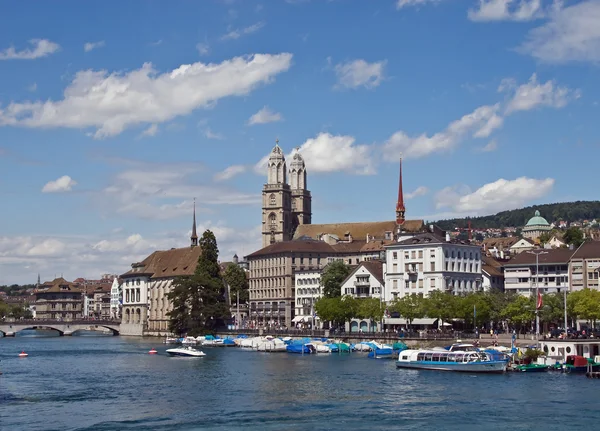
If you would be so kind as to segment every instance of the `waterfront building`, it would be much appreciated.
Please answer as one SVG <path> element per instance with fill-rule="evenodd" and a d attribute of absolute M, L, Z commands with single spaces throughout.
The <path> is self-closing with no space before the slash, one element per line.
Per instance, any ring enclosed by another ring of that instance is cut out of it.
<path fill-rule="evenodd" d="M 226 288 L 226 298 L 227 304 L 230 308 L 231 316 L 233 320 L 233 325 L 232 329 L 248 328 L 248 302 L 241 302 L 234 300 L 231 290 L 231 286 L 223 278 Z M 242 260 L 240 261 L 238 256 L 235 253 L 231 262 L 222 262 L 219 264 L 221 273 L 224 274 L 227 269 L 230 265 L 235 265 L 241 268 L 244 272 L 247 279 L 249 275 L 248 262 Z"/>
<path fill-rule="evenodd" d="M 295 316 L 291 321 L 297 328 L 310 328 L 317 327 L 320 322 L 316 314 L 314 306 L 315 302 L 324 295 L 321 284 L 321 269 L 317 267 L 313 269 L 301 270 L 296 271 L 294 276 L 295 294 L 296 301 L 295 308 Z"/>
<path fill-rule="evenodd" d="M 536 210 L 534 216 L 527 222 L 526 226 L 523 227 L 522 232 L 523 237 L 528 238 L 534 240 L 543 234 L 551 231 L 551 227 L 547 220 L 541 216 L 539 210 Z"/>
<path fill-rule="evenodd" d="M 599 290 L 600 262 L 600 242 L 596 241 L 586 241 L 574 252 L 571 258 L 569 267 L 570 277 L 570 290 L 574 291 L 586 288 Z"/>
<path fill-rule="evenodd" d="M 347 295 L 361 299 L 373 298 L 382 302 L 384 297 L 385 284 L 384 271 L 384 262 L 376 260 L 364 261 L 354 268 L 347 278 L 343 282 L 341 286 L 341 296 Z M 354 318 L 348 323 L 346 323 L 346 331 L 355 332 L 361 331 L 366 332 L 376 330 L 380 322 L 372 322 L 367 319 L 360 319 Z"/>
<path fill-rule="evenodd" d="M 482 271 L 481 248 L 466 241 L 452 239 L 447 234 L 445 238 L 434 232 L 418 234 L 414 236 L 386 246 L 386 254 L 385 301 L 391 301 L 398 297 L 414 294 L 426 296 L 431 292 L 436 290 L 447 291 L 455 295 L 475 292 L 482 289 Z"/>
<path fill-rule="evenodd" d="M 288 195 L 293 196 L 292 191 L 286 188 L 285 159 L 281 149 L 277 144 L 269 157 L 267 183 L 263 189 L 263 248 L 246 256 L 249 266 L 250 322 L 255 327 L 282 326 L 290 327 L 294 322 L 297 304 L 295 278 L 296 271 L 320 270 L 329 262 L 339 259 L 350 265 L 356 265 L 364 261 L 381 258 L 386 244 L 392 243 L 399 238 L 408 238 L 424 230 L 423 220 L 406 220 L 402 184 L 402 167 L 401 160 L 395 220 L 357 223 L 310 224 L 313 215 L 304 210 L 310 205 L 309 194 L 302 192 L 302 212 L 298 203 L 295 207 L 298 218 L 297 226 L 286 222 L 292 208 L 284 205 Z M 296 171 L 303 174 L 297 181 L 292 178 L 291 185 L 305 191 L 306 181 L 306 167 L 300 155 L 296 149 Z"/>
<path fill-rule="evenodd" d="M 525 296 L 535 296 L 536 285 L 539 283 L 539 289 L 541 293 L 552 293 L 561 292 L 569 288 L 569 263 L 574 251 L 569 249 L 554 249 L 550 250 L 536 250 L 538 261 L 536 272 L 536 254 L 525 252 L 514 257 L 504 264 L 505 290 L 515 292 Z"/>
<path fill-rule="evenodd" d="M 121 335 L 169 335 L 169 318 L 168 313 L 172 308 L 172 304 L 167 297 L 175 277 L 193 275 L 195 271 L 201 251 L 196 230 L 195 205 L 194 207 L 193 226 L 190 246 L 183 248 L 174 248 L 164 251 L 156 251 L 140 262 L 133 263 L 130 270 L 120 276 L 122 280 L 123 297 L 122 316 L 120 331 Z"/>
<path fill-rule="evenodd" d="M 61 277 L 55 279 L 51 282 L 47 282 L 40 286 L 40 288 L 35 294 L 36 299 L 35 303 L 36 319 L 48 319 L 68 321 L 72 321 L 82 318 L 82 290 L 77 287 L 74 283 L 70 283 Z"/>
<path fill-rule="evenodd" d="M 122 293 L 122 281 L 119 277 L 115 277 L 111 286 L 110 296 L 110 319 L 121 319 L 121 311 L 123 302 Z"/>

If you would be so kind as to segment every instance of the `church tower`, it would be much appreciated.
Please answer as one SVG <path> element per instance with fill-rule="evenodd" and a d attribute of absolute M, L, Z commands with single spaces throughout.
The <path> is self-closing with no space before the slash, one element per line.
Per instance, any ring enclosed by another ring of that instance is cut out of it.
<path fill-rule="evenodd" d="M 403 194 L 402 168 L 402 158 L 400 158 L 399 178 L 398 197 L 396 208 L 396 221 L 397 225 L 401 228 L 401 227 L 405 222 L 405 211 L 406 211 L 404 203 Z"/>
<path fill-rule="evenodd" d="M 291 235 L 293 235 L 298 225 L 311 224 L 311 193 L 307 189 L 307 176 L 305 163 L 303 157 L 299 152 L 299 148 L 296 148 L 290 166 L 289 173 L 291 193 L 292 228 Z"/>
<path fill-rule="evenodd" d="M 267 182 L 263 187 L 262 198 L 263 202 L 262 209 L 262 220 L 263 248 L 273 243 L 290 240 L 292 231 L 291 192 L 286 180 L 286 164 L 284 155 L 282 149 L 278 146 L 278 139 L 268 159 L 268 169 Z"/>

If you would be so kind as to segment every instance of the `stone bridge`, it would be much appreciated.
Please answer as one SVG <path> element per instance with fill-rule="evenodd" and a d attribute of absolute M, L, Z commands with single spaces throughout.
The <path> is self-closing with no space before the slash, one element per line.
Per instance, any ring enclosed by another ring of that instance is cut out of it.
<path fill-rule="evenodd" d="M 31 320 L 20 320 L 12 322 L 0 322 L 0 332 L 5 336 L 14 336 L 17 332 L 28 329 L 38 329 L 55 330 L 62 336 L 67 336 L 78 330 L 95 330 L 97 331 L 110 330 L 113 335 L 119 335 L 120 327 L 120 321 L 110 320 L 80 320 L 70 321 L 48 320 L 40 320 L 35 319 Z"/>

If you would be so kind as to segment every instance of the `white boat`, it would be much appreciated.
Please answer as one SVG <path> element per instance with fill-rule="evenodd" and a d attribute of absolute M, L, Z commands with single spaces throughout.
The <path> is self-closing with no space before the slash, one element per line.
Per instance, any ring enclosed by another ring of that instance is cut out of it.
<path fill-rule="evenodd" d="M 179 341 L 179 339 L 175 337 L 169 337 L 167 336 L 164 342 L 166 344 L 177 344 Z"/>
<path fill-rule="evenodd" d="M 190 346 L 180 347 L 165 350 L 167 353 L 172 356 L 198 357 L 202 357 L 207 355 L 205 353 Z"/>
<path fill-rule="evenodd" d="M 278 339 L 274 339 L 272 340 L 266 340 L 258 343 L 254 348 L 256 351 L 271 352 L 287 352 L 286 344 L 282 340 Z"/>
<path fill-rule="evenodd" d="M 184 345 L 193 345 L 191 346 L 198 344 L 198 341 L 193 337 L 188 337 L 190 336 L 183 338 L 182 343 Z"/>
<path fill-rule="evenodd" d="M 435 350 L 406 350 L 399 353 L 399 357 L 396 363 L 397 368 L 422 369 L 448 371 L 468 372 L 475 373 L 501 373 L 506 371 L 507 365 L 507 361 L 499 360 L 494 360 L 491 355 L 485 352 L 478 352 L 474 351 L 466 352 L 455 352 Z"/>

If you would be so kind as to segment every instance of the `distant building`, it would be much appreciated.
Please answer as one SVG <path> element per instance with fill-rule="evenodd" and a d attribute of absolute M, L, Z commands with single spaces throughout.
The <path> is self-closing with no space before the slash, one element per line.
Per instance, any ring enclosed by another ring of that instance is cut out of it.
<path fill-rule="evenodd" d="M 544 243 L 544 248 L 549 248 L 551 249 L 564 247 L 566 246 L 565 242 L 563 242 L 561 238 L 560 239 L 557 235 L 553 235 L 551 239 L 545 244 Z"/>
<path fill-rule="evenodd" d="M 313 326 L 317 327 L 317 319 L 314 305 L 317 300 L 323 296 L 323 290 L 321 285 L 321 269 L 317 268 L 312 270 L 295 271 L 295 316 L 291 322 L 297 327 L 308 328 Z"/>
<path fill-rule="evenodd" d="M 111 290 L 110 295 L 111 295 L 110 304 L 110 319 L 121 319 L 121 311 L 123 303 L 122 290 L 122 281 L 119 277 L 115 277 L 111 286 Z"/>
<path fill-rule="evenodd" d="M 571 291 L 575 291 L 587 288 L 599 290 L 600 262 L 600 242 L 596 241 L 587 241 L 580 246 L 571 257 L 570 266 Z"/>
<path fill-rule="evenodd" d="M 525 227 L 523 227 L 522 232 L 523 237 L 535 240 L 536 239 L 543 234 L 551 231 L 551 227 L 545 218 L 541 217 L 540 212 L 536 210 L 534 216 L 527 223 Z"/>
<path fill-rule="evenodd" d="M 483 256 L 482 261 L 482 276 L 483 278 L 482 289 L 485 293 L 491 290 L 505 291 L 504 279 L 504 275 L 503 270 L 502 263 L 491 257 Z"/>
<path fill-rule="evenodd" d="M 47 282 L 42 285 L 44 290 L 38 290 L 35 295 L 36 299 L 35 306 L 36 319 L 48 319 L 68 321 L 72 321 L 82 318 L 82 290 L 76 287 L 74 283 L 70 283 L 61 277 L 55 279 L 51 282 Z"/>
<path fill-rule="evenodd" d="M 342 284 L 341 289 L 341 295 L 349 295 L 356 298 L 373 298 L 383 302 L 384 292 L 385 288 L 384 265 L 382 261 L 371 260 L 362 262 L 353 270 Z M 346 330 L 352 332 L 357 332 L 361 330 L 364 332 L 372 331 L 380 326 L 380 322 L 372 322 L 367 319 L 361 319 L 353 318 L 350 322 L 346 324 Z"/>
<path fill-rule="evenodd" d="M 533 250 L 535 247 L 535 243 L 531 240 L 525 237 L 524 238 L 520 238 L 517 242 L 512 245 L 509 250 L 510 250 L 511 257 L 512 256 L 519 254 L 525 251 Z"/>
<path fill-rule="evenodd" d="M 551 250 L 537 250 L 539 272 L 536 273 L 536 256 L 532 253 L 525 252 L 516 256 L 504 264 L 505 290 L 515 292 L 525 296 L 529 296 L 534 295 L 537 283 L 539 283 L 539 288 L 541 293 L 552 293 L 561 292 L 569 288 L 569 263 L 574 251 L 567 249 L 555 249 Z"/>

